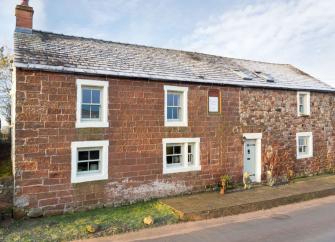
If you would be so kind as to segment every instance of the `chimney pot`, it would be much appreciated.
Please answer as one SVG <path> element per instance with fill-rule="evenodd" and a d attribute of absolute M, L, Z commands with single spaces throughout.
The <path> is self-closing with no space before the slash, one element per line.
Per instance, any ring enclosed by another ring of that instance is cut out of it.
<path fill-rule="evenodd" d="M 22 0 L 21 3 L 21 5 L 25 6 L 29 6 L 29 0 Z"/>
<path fill-rule="evenodd" d="M 33 8 L 29 6 L 29 0 L 22 0 L 20 5 L 17 5 L 15 10 L 16 22 L 16 27 L 15 31 L 18 32 L 32 33 L 33 23 L 33 16 L 34 12 Z"/>

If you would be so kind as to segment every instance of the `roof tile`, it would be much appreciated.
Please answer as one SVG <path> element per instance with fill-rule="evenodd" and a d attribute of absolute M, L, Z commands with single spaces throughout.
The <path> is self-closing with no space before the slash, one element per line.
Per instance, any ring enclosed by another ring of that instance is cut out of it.
<path fill-rule="evenodd" d="M 39 31 L 34 31 L 30 34 L 17 32 L 14 34 L 15 64 L 18 67 L 32 69 L 68 72 L 111 75 L 154 79 L 170 81 L 196 82 L 203 83 L 257 87 L 280 88 L 302 90 L 335 91 L 335 89 L 290 65 L 269 63 L 237 59 L 198 53 L 167 49 L 120 43 L 94 39 L 70 36 Z M 260 76 L 253 73 L 259 71 L 274 78 L 274 82 L 269 82 Z M 236 69 L 253 78 L 251 80 L 238 74 Z"/>

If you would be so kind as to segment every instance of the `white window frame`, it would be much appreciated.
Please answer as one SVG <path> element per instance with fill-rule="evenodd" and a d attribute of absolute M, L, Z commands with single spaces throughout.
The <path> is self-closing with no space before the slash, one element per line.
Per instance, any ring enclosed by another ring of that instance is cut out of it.
<path fill-rule="evenodd" d="M 77 90 L 77 102 L 76 119 L 76 123 L 75 127 L 78 128 L 86 128 L 105 127 L 109 127 L 108 116 L 108 89 L 109 85 L 108 81 L 88 80 L 78 79 L 76 80 Z M 101 114 L 100 112 L 101 117 L 100 120 L 81 120 L 81 115 L 82 91 L 83 87 L 87 87 L 98 88 L 102 90 L 101 93 Z"/>
<path fill-rule="evenodd" d="M 165 138 L 162 140 L 163 148 L 163 174 L 167 174 L 185 172 L 195 171 L 199 171 L 201 170 L 200 159 L 200 138 Z M 166 153 L 166 148 L 168 144 L 182 144 L 182 151 L 183 161 L 182 166 L 170 167 L 167 166 Z M 190 144 L 194 144 L 194 153 L 193 151 L 194 156 L 193 158 L 194 160 L 192 165 L 189 165 L 188 160 L 188 145 Z"/>
<path fill-rule="evenodd" d="M 297 159 L 301 159 L 313 157 L 313 136 L 312 132 L 301 132 L 296 134 L 296 147 Z M 308 154 L 300 154 L 299 149 L 299 137 L 308 137 Z"/>
<path fill-rule="evenodd" d="M 169 86 L 165 85 L 164 88 L 164 122 L 166 127 L 187 127 L 188 125 L 188 87 L 174 86 Z M 178 92 L 182 94 L 181 102 L 182 108 L 181 106 L 182 112 L 181 110 L 182 120 L 178 121 L 172 120 L 168 120 L 167 117 L 167 96 L 168 92 Z"/>
<path fill-rule="evenodd" d="M 297 110 L 298 116 L 309 116 L 310 114 L 310 92 L 297 92 Z M 306 95 L 306 103 L 304 103 L 305 107 L 305 112 L 303 113 L 300 112 L 300 95 Z"/>
<path fill-rule="evenodd" d="M 71 145 L 71 183 L 78 183 L 87 182 L 91 181 L 104 180 L 108 179 L 108 154 L 109 141 L 107 140 L 103 140 L 101 141 L 84 141 L 72 142 Z M 100 148 L 101 150 L 100 155 L 101 163 L 99 168 L 99 172 L 86 173 L 78 174 L 77 169 L 78 154 L 78 150 L 83 149 L 85 148 L 89 149 L 94 148 Z"/>

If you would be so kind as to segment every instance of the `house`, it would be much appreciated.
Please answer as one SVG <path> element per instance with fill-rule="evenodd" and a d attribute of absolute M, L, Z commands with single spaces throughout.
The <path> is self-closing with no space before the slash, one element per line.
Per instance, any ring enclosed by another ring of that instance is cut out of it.
<path fill-rule="evenodd" d="M 16 27 L 14 37 L 15 60 L 14 67 L 16 95 L 13 103 L 15 110 L 13 119 L 15 187 L 14 204 L 17 210 L 26 211 L 32 208 L 41 208 L 44 214 L 53 214 L 93 207 L 117 204 L 202 190 L 217 183 L 221 175 L 228 174 L 236 181 L 241 181 L 244 170 L 254 175 L 253 182 L 262 182 L 266 168 L 263 159 L 267 150 L 279 150 L 287 152 L 294 165 L 293 169 L 296 174 L 307 172 L 322 172 L 334 165 L 335 143 L 335 89 L 290 65 L 259 62 L 181 51 L 84 38 L 33 30 L 33 9 L 25 1 L 16 8 Z"/>

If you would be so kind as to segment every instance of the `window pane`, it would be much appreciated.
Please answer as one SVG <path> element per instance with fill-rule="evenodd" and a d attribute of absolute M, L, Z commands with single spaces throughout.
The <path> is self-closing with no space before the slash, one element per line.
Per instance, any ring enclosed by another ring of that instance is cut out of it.
<path fill-rule="evenodd" d="M 90 160 L 98 160 L 100 156 L 100 154 L 99 150 L 93 150 L 91 151 L 90 152 Z"/>
<path fill-rule="evenodd" d="M 172 156 L 172 163 L 175 164 L 181 163 L 181 161 L 180 156 Z"/>
<path fill-rule="evenodd" d="M 90 117 L 90 105 L 82 105 L 82 107 L 81 118 L 85 119 L 89 119 Z"/>
<path fill-rule="evenodd" d="M 307 145 L 308 141 L 308 137 L 299 137 L 299 144 L 300 146 Z"/>
<path fill-rule="evenodd" d="M 89 166 L 89 170 L 91 171 L 95 171 L 99 170 L 99 162 L 98 161 L 96 162 L 90 162 Z"/>
<path fill-rule="evenodd" d="M 167 119 L 173 119 L 173 108 L 169 107 L 167 109 Z"/>
<path fill-rule="evenodd" d="M 308 137 L 302 137 L 302 144 L 306 146 L 308 143 Z"/>
<path fill-rule="evenodd" d="M 92 103 L 96 104 L 100 104 L 100 90 L 92 90 Z"/>
<path fill-rule="evenodd" d="M 168 156 L 166 157 L 167 163 L 168 164 L 172 164 L 172 156 Z"/>
<path fill-rule="evenodd" d="M 89 89 L 82 89 L 82 103 L 91 103 L 91 90 Z"/>
<path fill-rule="evenodd" d="M 306 97 L 308 97 L 304 94 L 300 94 L 299 97 L 299 112 L 303 114 L 305 113 Z"/>
<path fill-rule="evenodd" d="M 88 162 L 81 162 L 83 163 L 78 163 L 78 166 L 77 171 L 79 172 L 88 171 Z"/>
<path fill-rule="evenodd" d="M 100 105 L 92 105 L 91 108 L 91 118 L 94 119 L 99 119 L 100 115 Z"/>
<path fill-rule="evenodd" d="M 299 137 L 298 143 L 299 147 L 299 153 L 304 154 L 308 154 L 309 152 L 309 146 L 308 148 L 309 142 L 309 137 L 307 136 L 301 136 L 303 137 Z"/>
<path fill-rule="evenodd" d="M 174 146 L 174 154 L 181 154 L 181 146 Z"/>
<path fill-rule="evenodd" d="M 170 165 L 177 164 L 181 164 L 181 155 L 176 155 L 174 156 L 167 156 L 167 164 Z"/>
<path fill-rule="evenodd" d="M 172 110 L 172 119 L 178 119 L 179 117 L 178 112 L 178 108 L 177 107 L 173 107 Z"/>
<path fill-rule="evenodd" d="M 188 145 L 188 162 L 189 164 L 193 164 L 193 145 Z"/>
<path fill-rule="evenodd" d="M 175 94 L 174 97 L 174 106 L 180 106 L 180 95 L 179 94 Z"/>
<path fill-rule="evenodd" d="M 300 100 L 300 104 L 303 104 L 304 100 L 304 95 L 300 94 L 300 98 L 299 96 Z"/>
<path fill-rule="evenodd" d="M 304 113 L 304 106 L 302 105 L 299 106 L 299 111 L 300 113 Z"/>
<path fill-rule="evenodd" d="M 166 149 L 166 154 L 169 155 L 173 154 L 173 146 L 167 146 Z"/>
<path fill-rule="evenodd" d="M 192 164 L 193 162 L 193 154 L 191 153 L 192 154 L 188 154 L 188 163 Z"/>
<path fill-rule="evenodd" d="M 79 151 L 78 154 L 78 159 L 79 161 L 88 160 L 88 151 Z"/>
<path fill-rule="evenodd" d="M 177 108 L 177 115 L 176 119 L 181 120 L 181 108 L 179 108 L 181 107 Z"/>
<path fill-rule="evenodd" d="M 169 94 L 168 92 L 167 97 L 167 106 L 173 106 L 173 94 Z"/>

